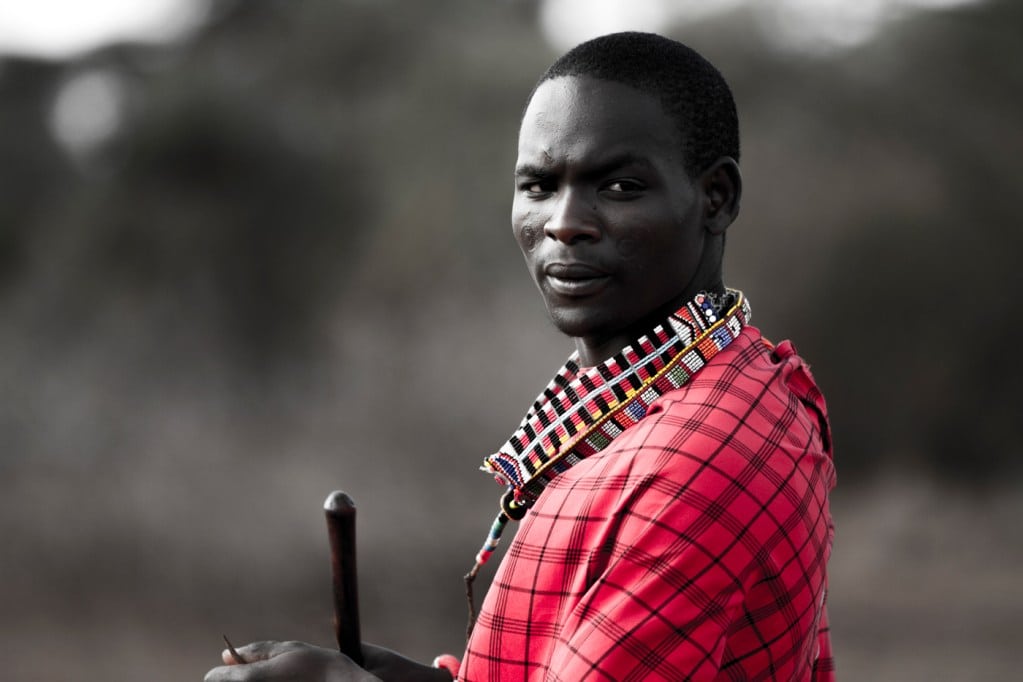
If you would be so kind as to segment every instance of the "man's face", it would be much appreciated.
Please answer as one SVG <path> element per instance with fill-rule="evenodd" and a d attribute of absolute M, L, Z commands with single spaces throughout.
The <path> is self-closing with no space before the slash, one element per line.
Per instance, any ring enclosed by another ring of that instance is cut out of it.
<path fill-rule="evenodd" d="M 708 284 L 699 275 L 704 258 L 703 197 L 684 167 L 679 132 L 656 98 L 627 85 L 584 77 L 564 77 L 544 82 L 535 93 L 525 113 L 520 130 L 512 219 L 513 231 L 555 325 L 564 333 L 577 338 L 577 348 L 606 346 L 615 353 L 639 327 L 650 323 L 652 315 L 665 315 Z"/>

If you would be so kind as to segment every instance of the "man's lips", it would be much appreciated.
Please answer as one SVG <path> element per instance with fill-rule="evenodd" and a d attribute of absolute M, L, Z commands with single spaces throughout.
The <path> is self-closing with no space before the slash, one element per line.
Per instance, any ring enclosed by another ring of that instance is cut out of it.
<path fill-rule="evenodd" d="M 601 290 L 609 280 L 609 275 L 601 269 L 584 263 L 574 262 L 556 262 L 547 265 L 544 269 L 550 289 L 555 293 L 569 297 L 579 297 L 591 295 Z"/>

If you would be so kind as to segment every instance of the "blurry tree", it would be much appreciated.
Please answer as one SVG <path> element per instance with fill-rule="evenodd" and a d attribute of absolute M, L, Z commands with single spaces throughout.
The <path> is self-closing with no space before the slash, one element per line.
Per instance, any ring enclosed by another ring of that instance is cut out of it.
<path fill-rule="evenodd" d="M 477 168 L 492 163 L 489 141 L 501 135 L 510 151 L 514 117 L 524 82 L 536 69 L 509 66 L 507 51 L 537 52 L 493 31 L 478 34 L 467 27 L 478 15 L 464 3 L 448 1 L 427 7 L 397 3 L 219 3 L 215 21 L 184 51 L 128 46 L 110 48 L 66 66 L 21 66 L 25 78 L 6 77 L 7 88 L 21 88 L 35 70 L 51 74 L 17 93 L 22 107 L 45 109 L 63 78 L 88 69 L 111 72 L 127 84 L 127 113 L 114 139 L 77 167 L 59 159 L 37 116 L 27 124 L 7 126 L 7 143 L 28 151 L 18 182 L 3 183 L 21 203 L 9 201 L 0 251 L 11 262 L 24 248 L 18 235 L 36 228 L 36 258 L 61 263 L 24 277 L 43 297 L 31 306 L 40 335 L 67 340 L 106 306 L 130 299 L 146 309 L 154 330 L 186 324 L 198 333 L 197 343 L 223 347 L 223 357 L 258 373 L 327 350 L 320 345 L 353 270 L 362 271 L 379 304 L 412 304 L 406 283 L 420 278 L 428 284 L 418 295 L 458 283 L 467 268 L 481 274 L 508 260 L 493 257 L 494 223 L 503 225 L 504 187 L 480 186 Z M 37 200 L 55 186 L 41 171 L 43 149 L 51 149 L 50 172 L 63 172 L 59 203 Z M 20 204 L 49 206 L 41 215 L 14 214 Z M 440 11 L 451 19 L 430 22 Z M 487 96 L 497 86 L 505 97 Z M 450 249 L 453 240 L 469 248 Z"/>
<path fill-rule="evenodd" d="M 209 351 L 246 373 L 265 373 L 281 363 L 300 366 L 319 353 L 345 301 L 400 311 L 459 290 L 492 291 L 496 283 L 520 278 L 507 234 L 507 186 L 493 181 L 510 170 L 520 100 L 550 54 L 523 30 L 502 31 L 491 10 L 458 0 L 424 3 L 351 2 L 221 2 L 214 19 L 184 50 L 117 46 L 65 65 L 9 61 L 0 75 L 3 115 L 0 148 L 10 161 L 0 173 L 0 287 L 22 300 L 14 320 L 28 337 L 59 346 L 107 319 L 110 306 L 136 310 L 113 319 L 144 321 L 139 344 L 165 343 L 175 371 L 206 369 L 195 357 Z M 814 58 L 773 55 L 753 40 L 740 12 L 721 22 L 678 28 L 678 36 L 715 55 L 736 89 L 745 128 L 748 199 L 729 252 L 730 270 L 752 287 L 760 321 L 797 339 L 818 368 L 832 403 L 845 473 L 900 461 L 977 475 L 1017 466 L 1010 387 L 1020 378 L 1013 368 L 989 369 L 1020 334 L 1014 321 L 1019 275 L 1012 262 L 1021 242 L 1018 226 L 1020 84 L 1020 9 L 1004 0 L 918 17 L 856 52 Z M 84 69 L 106 69 L 126 82 L 127 112 L 115 139 L 82 165 L 62 157 L 44 128 L 46 108 L 63 80 Z M 528 25 L 534 3 L 507 3 L 500 10 Z"/>
<path fill-rule="evenodd" d="M 1023 7 L 1003 0 L 955 11 L 926 15 L 896 28 L 846 65 L 839 83 L 853 87 L 831 87 L 824 105 L 842 139 L 830 145 L 833 162 L 851 183 L 848 213 L 820 213 L 837 234 L 810 299 L 819 310 L 833 309 L 830 320 L 801 331 L 819 347 L 819 371 L 826 375 L 844 461 L 849 472 L 900 462 L 975 481 L 1023 469 L 1017 423 L 1019 405 L 1010 388 L 1023 382 L 1023 372 L 1010 357 L 1023 339 L 1023 304 L 1016 294 L 1023 291 L 1023 276 L 1014 261 L 1023 249 L 1022 215 L 1017 198 L 1023 189 L 1019 160 L 1023 154 L 1023 133 L 1015 122 L 1023 119 L 1023 65 Z"/>
<path fill-rule="evenodd" d="M 229 355 L 251 364 L 250 371 L 291 354 L 317 349 L 308 347 L 333 305 L 367 232 L 374 198 L 357 171 L 363 164 L 355 147 L 336 157 L 330 148 L 314 150 L 291 144 L 274 108 L 267 106 L 265 93 L 226 93 L 215 87 L 192 86 L 183 101 L 165 102 L 135 122 L 134 129 L 121 140 L 124 155 L 113 172 L 106 174 L 78 220 L 90 239 L 81 252 L 81 271 L 64 274 L 80 282 L 98 276 L 106 290 L 96 295 L 108 297 L 124 291 L 177 312 L 177 320 L 162 320 L 167 327 L 181 324 L 204 325 L 230 340 Z M 70 309 L 89 308 L 89 304 L 68 303 Z"/>
<path fill-rule="evenodd" d="M 46 126 L 49 96 L 62 69 L 60 65 L 21 59 L 0 61 L 0 157 L 3 161 L 0 165 L 0 301 L 13 288 L 23 284 L 28 256 L 28 237 L 34 224 L 38 222 L 41 209 L 63 193 L 71 179 L 72 173 Z"/>

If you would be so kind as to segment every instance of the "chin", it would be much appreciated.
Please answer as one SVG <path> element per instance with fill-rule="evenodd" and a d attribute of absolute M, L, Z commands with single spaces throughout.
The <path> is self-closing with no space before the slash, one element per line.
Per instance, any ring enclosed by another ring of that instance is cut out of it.
<path fill-rule="evenodd" d="M 610 325 L 606 317 L 591 311 L 555 309 L 548 308 L 548 313 L 553 324 L 561 333 L 574 338 L 584 338 L 604 335 Z"/>

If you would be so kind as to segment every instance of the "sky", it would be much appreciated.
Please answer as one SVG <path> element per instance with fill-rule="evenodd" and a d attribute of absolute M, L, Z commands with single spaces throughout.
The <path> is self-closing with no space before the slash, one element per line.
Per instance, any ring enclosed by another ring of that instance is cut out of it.
<path fill-rule="evenodd" d="M 552 45 L 563 50 L 590 37 L 618 30 L 663 30 L 675 22 L 693 21 L 742 8 L 751 10 L 769 39 L 781 48 L 804 51 L 826 51 L 859 45 L 871 39 L 886 22 L 916 10 L 948 8 L 980 1 L 971 0 L 544 0 L 541 10 L 541 27 Z M 67 58 L 116 41 L 164 42 L 178 39 L 202 23 L 210 3 L 206 0 L 0 0 L 0 53 L 56 58 Z"/>
<path fill-rule="evenodd" d="M 552 46 L 563 50 L 596 35 L 621 30 L 663 30 L 677 22 L 694 21 L 742 8 L 751 11 L 767 37 L 780 48 L 808 52 L 831 51 L 862 44 L 870 40 L 888 21 L 922 9 L 940 9 L 973 3 L 981 0 L 544 0 L 541 9 L 541 27 Z M 209 8 L 209 0 L 0 0 L 0 54 L 16 54 L 65 59 L 115 41 L 165 42 L 179 39 L 201 24 Z"/>
<path fill-rule="evenodd" d="M 766 37 L 779 49 L 803 52 L 829 52 L 866 43 L 890 21 L 898 19 L 913 11 L 945 9 L 974 3 L 981 0 L 629 0 L 544 0 L 541 12 L 541 25 L 549 41 L 561 51 L 601 34 L 622 30 L 661 31 L 675 23 L 695 21 L 732 11 L 743 10 L 751 12 Z"/>
<path fill-rule="evenodd" d="M 208 9 L 208 0 L 0 0 L 0 53 L 59 59 L 72 57 L 110 43 L 122 41 L 163 42 L 178 39 L 202 23 Z"/>

